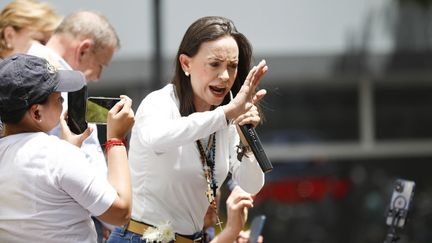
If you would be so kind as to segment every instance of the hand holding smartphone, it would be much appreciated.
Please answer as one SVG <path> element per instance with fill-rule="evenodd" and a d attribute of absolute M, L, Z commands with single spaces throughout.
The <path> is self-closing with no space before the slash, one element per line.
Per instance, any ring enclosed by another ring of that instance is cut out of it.
<path fill-rule="evenodd" d="M 68 92 L 67 96 L 68 108 L 67 124 L 71 131 L 76 134 L 80 134 L 84 132 L 87 128 L 87 123 L 85 120 L 85 116 L 87 93 L 87 87 L 86 85 L 81 89 L 74 92 Z"/>
<path fill-rule="evenodd" d="M 107 122 L 107 118 L 109 110 L 118 102 L 120 101 L 120 98 L 102 97 L 89 97 L 87 98 L 86 107 L 85 118 L 86 122 L 90 123 L 101 124 L 106 124 Z"/>

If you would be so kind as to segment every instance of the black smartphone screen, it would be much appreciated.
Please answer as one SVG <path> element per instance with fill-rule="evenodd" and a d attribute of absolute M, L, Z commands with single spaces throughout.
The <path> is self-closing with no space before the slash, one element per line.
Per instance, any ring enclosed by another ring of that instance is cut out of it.
<path fill-rule="evenodd" d="M 88 97 L 87 101 L 86 108 L 85 118 L 88 123 L 102 124 L 106 124 L 109 110 L 119 101 L 120 101 L 120 98 L 102 97 Z"/>
<path fill-rule="evenodd" d="M 68 116 L 67 123 L 71 131 L 76 134 L 80 134 L 84 132 L 87 127 L 87 123 L 85 120 L 86 103 L 87 95 L 87 88 L 86 84 L 83 88 L 77 91 L 68 93 Z"/>

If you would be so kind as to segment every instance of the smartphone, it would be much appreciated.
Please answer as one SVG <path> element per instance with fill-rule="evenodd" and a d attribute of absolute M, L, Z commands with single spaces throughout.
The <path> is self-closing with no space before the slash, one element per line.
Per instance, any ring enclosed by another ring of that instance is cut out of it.
<path fill-rule="evenodd" d="M 261 234 L 265 223 L 266 217 L 265 215 L 257 215 L 259 216 L 255 216 L 251 222 L 250 233 L 248 243 L 257 243 L 258 241 L 258 239 Z"/>
<path fill-rule="evenodd" d="M 84 132 L 87 128 L 87 123 L 85 119 L 86 104 L 87 94 L 87 87 L 86 85 L 81 89 L 74 92 L 68 92 L 68 114 L 67 123 L 71 131 L 76 134 L 80 134 Z"/>
<path fill-rule="evenodd" d="M 101 124 L 106 124 L 107 122 L 107 118 L 109 110 L 118 102 L 120 101 L 120 98 L 102 97 L 89 97 L 87 98 L 86 107 L 85 118 L 86 122 L 90 123 Z"/>
<path fill-rule="evenodd" d="M 395 226 L 401 228 L 403 228 L 406 222 L 407 218 L 408 212 L 410 208 L 414 193 L 415 187 L 415 183 L 416 182 L 402 179 L 397 179 L 394 184 L 394 186 L 387 217 L 386 222 L 387 226 Z"/>

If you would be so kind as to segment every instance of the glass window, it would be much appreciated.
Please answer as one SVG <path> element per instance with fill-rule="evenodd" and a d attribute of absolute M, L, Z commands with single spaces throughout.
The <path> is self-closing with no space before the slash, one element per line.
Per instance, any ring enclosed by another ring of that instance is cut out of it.
<path fill-rule="evenodd" d="M 358 99 L 357 86 L 353 85 L 344 85 L 340 86 L 330 85 L 326 86 L 313 84 L 295 84 L 297 85 L 277 86 L 266 87 L 268 93 L 262 103 L 264 114 L 268 118 L 262 125 L 257 128 L 260 132 L 260 136 L 263 142 L 288 143 L 308 143 L 347 140 L 358 140 Z"/>
<path fill-rule="evenodd" d="M 375 88 L 375 111 L 376 139 L 413 139 L 432 138 L 432 133 L 431 125 L 432 123 L 432 87 L 429 86 L 412 84 L 408 85 L 377 85 Z"/>

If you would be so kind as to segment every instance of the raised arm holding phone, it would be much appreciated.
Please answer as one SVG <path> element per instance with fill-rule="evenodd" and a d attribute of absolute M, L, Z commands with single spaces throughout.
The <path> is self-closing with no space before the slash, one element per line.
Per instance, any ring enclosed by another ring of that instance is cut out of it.
<path fill-rule="evenodd" d="M 116 142 L 107 150 L 108 166 L 108 178 L 96 172 L 91 168 L 87 158 L 79 146 L 89 133 L 78 135 L 71 133 L 64 119 L 60 119 L 63 99 L 60 93 L 78 90 L 84 86 L 84 77 L 81 72 L 66 70 L 57 70 L 43 58 L 23 54 L 11 56 L 0 62 L 0 116 L 5 125 L 5 136 L 0 139 L 0 229 L 2 242 L 43 242 L 47 243 L 64 242 L 96 242 L 97 237 L 90 213 L 111 224 L 122 225 L 128 222 L 131 214 L 131 188 L 126 148 L 120 141 L 126 136 L 134 122 L 134 114 L 131 108 L 131 100 L 125 96 L 108 113 L 107 137 Z M 60 122 L 63 140 L 47 133 Z"/>

